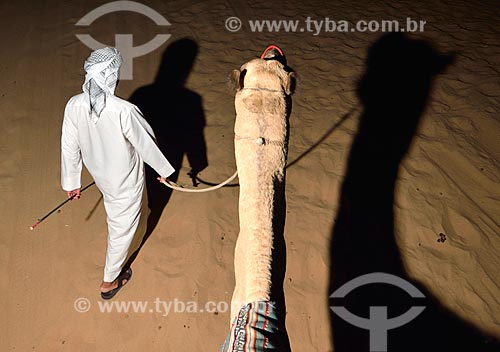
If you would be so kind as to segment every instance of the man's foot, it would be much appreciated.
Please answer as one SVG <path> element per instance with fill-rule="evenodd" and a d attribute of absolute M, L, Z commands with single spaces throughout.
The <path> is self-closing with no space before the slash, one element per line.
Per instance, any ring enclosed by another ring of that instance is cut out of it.
<path fill-rule="evenodd" d="M 132 276 L 132 270 L 130 267 L 128 270 L 122 273 L 112 282 L 103 282 L 100 289 L 101 291 L 101 297 L 106 300 L 113 298 L 123 286 L 129 282 Z"/>

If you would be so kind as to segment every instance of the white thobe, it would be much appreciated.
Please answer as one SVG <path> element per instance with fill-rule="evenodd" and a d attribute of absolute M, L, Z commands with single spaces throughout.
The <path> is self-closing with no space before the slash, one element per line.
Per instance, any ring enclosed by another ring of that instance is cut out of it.
<path fill-rule="evenodd" d="M 136 106 L 113 95 L 107 95 L 106 106 L 96 123 L 90 122 L 88 98 L 82 93 L 71 98 L 65 108 L 61 142 L 62 156 L 61 178 L 62 188 L 67 191 L 81 188 L 81 180 L 82 160 L 103 196 L 108 226 L 108 242 L 104 275 L 104 282 L 112 282 L 118 275 L 127 256 L 129 247 L 139 224 L 144 188 L 144 162 L 151 166 L 160 176 L 167 177 L 175 171 L 155 144 L 153 131 Z"/>

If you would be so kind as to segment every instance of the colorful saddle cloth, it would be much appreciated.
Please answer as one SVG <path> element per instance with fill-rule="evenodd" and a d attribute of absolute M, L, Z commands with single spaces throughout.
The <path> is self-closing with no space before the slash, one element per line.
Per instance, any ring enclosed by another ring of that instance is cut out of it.
<path fill-rule="evenodd" d="M 265 352 L 269 351 L 288 352 L 290 351 L 288 336 L 285 327 L 278 320 L 275 307 L 273 303 L 264 301 L 250 303 L 242 307 L 239 312 L 233 323 L 230 331 L 224 343 L 219 352 Z"/>

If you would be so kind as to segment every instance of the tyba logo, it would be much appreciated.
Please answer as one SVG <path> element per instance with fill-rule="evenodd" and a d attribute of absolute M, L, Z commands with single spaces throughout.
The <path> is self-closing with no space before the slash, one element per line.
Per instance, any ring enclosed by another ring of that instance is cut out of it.
<path fill-rule="evenodd" d="M 120 72 L 120 79 L 125 80 L 131 80 L 133 77 L 133 59 L 147 54 L 155 50 L 165 43 L 171 36 L 170 34 L 157 34 L 153 39 L 146 43 L 135 47 L 133 45 L 133 34 L 115 34 L 115 46 L 120 52 L 123 58 L 123 63 Z M 170 24 L 163 16 L 153 9 L 143 4 L 131 1 L 115 1 L 103 5 L 89 12 L 74 25 L 79 26 L 89 26 L 97 19 L 107 14 L 122 11 L 129 11 L 139 13 L 151 19 L 159 26 L 169 26 Z M 108 46 L 98 41 L 88 34 L 76 34 L 76 37 L 87 46 L 93 50 L 95 50 Z"/>
<path fill-rule="evenodd" d="M 330 306 L 333 312 L 349 323 L 357 327 L 370 331 L 370 351 L 382 352 L 387 351 L 387 336 L 388 330 L 394 329 L 402 326 L 410 322 L 423 312 L 426 307 L 420 306 L 413 306 L 402 315 L 388 319 L 388 306 L 370 306 L 369 319 L 355 315 L 342 306 Z M 385 273 L 371 273 L 356 278 L 348 282 L 336 290 L 330 297 L 333 298 L 344 298 L 348 293 L 361 286 L 376 283 L 384 283 L 398 287 L 405 291 L 413 298 L 425 298 L 422 292 L 417 289 L 417 288 L 407 281 L 393 275 Z"/>

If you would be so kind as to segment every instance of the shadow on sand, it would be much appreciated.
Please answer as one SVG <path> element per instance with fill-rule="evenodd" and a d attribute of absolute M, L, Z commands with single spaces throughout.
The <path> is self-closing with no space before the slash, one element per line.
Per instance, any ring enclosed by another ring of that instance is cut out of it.
<path fill-rule="evenodd" d="M 330 294 L 347 282 L 363 274 L 378 272 L 393 274 L 408 281 L 420 290 L 426 298 L 414 299 L 399 288 L 384 284 L 378 284 L 358 288 L 343 298 L 330 299 L 328 306 L 343 306 L 357 316 L 370 318 L 370 306 L 387 306 L 389 318 L 398 317 L 413 306 L 425 306 L 423 313 L 402 327 L 387 332 L 388 351 L 467 351 L 474 352 L 499 350 L 495 342 L 445 308 L 425 286 L 410 277 L 405 270 L 395 238 L 393 205 L 399 166 L 409 148 L 430 95 L 433 79 L 453 62 L 453 55 L 439 55 L 428 42 L 410 39 L 403 34 L 389 34 L 381 37 L 369 50 L 365 73 L 358 85 L 358 94 L 363 106 L 359 129 L 352 145 L 341 190 L 339 208 L 333 230 L 330 251 L 331 257 L 329 290 Z M 331 327 L 336 352 L 357 352 L 370 351 L 370 331 L 351 325 L 330 311 Z"/>
<path fill-rule="evenodd" d="M 175 182 L 178 178 L 183 158 L 186 154 L 191 169 L 190 174 L 194 182 L 197 174 L 208 166 L 206 145 L 203 131 L 206 124 L 201 96 L 185 87 L 185 84 L 194 64 L 198 51 L 198 45 L 193 40 L 185 38 L 175 42 L 166 48 L 154 83 L 138 88 L 128 100 L 137 106 L 153 129 L 160 149 L 176 171 L 169 178 Z M 171 189 L 158 182 L 156 172 L 146 165 L 146 182 L 149 208 L 151 213 L 148 218 L 146 231 L 141 244 L 124 266 L 125 269 L 130 266 L 147 240 L 158 224 L 160 217 L 170 198 L 172 193 Z"/>

